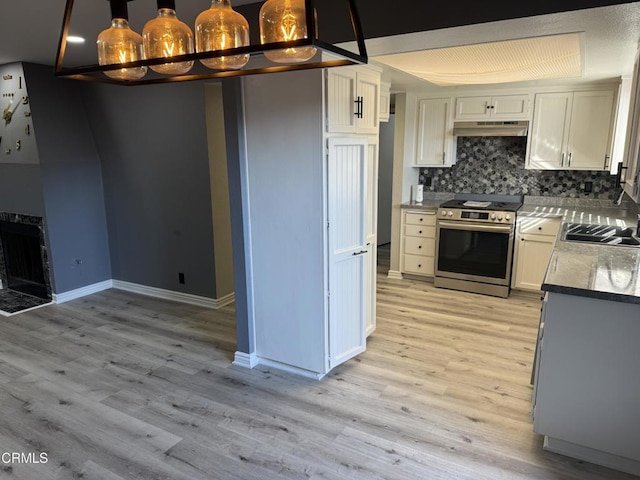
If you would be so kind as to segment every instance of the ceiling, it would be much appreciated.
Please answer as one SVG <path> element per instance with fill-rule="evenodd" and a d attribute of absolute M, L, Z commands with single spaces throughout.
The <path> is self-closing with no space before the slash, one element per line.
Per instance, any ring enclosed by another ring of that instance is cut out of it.
<path fill-rule="evenodd" d="M 367 48 L 370 57 L 375 63 L 378 57 L 382 60 L 392 59 L 396 53 L 401 57 L 404 52 L 418 52 L 426 50 L 526 38 L 575 32 L 583 32 L 584 43 L 583 80 L 602 80 L 631 74 L 640 35 L 640 1 L 624 4 L 567 12 L 443 29 L 367 40 Z M 436 87 L 414 76 L 393 68 L 385 68 L 385 79 L 393 84 L 393 91 L 405 91 L 410 89 Z M 429 69 L 428 65 L 412 64 L 411 69 Z"/>
<path fill-rule="evenodd" d="M 630 73 L 640 33 L 640 1 L 616 5 L 569 12 L 494 22 L 379 38 L 367 39 L 367 46 L 370 57 L 375 62 L 378 56 L 463 45 L 500 41 L 571 32 L 584 32 L 584 76 L 588 79 L 605 79 Z M 55 58 L 66 0 L 21 0 L 17 1 L 3 1 L 0 10 L 4 26 L 0 31 L 0 64 L 22 61 L 53 65 Z M 85 6 L 72 20 L 72 24 L 87 26 L 86 32 L 97 31 L 109 26 L 109 5 L 107 1 L 83 2 L 76 0 L 77 7 Z M 428 86 L 423 80 L 395 69 L 385 68 L 384 78 L 392 82 L 394 91 Z M 192 25 L 198 13 L 210 5 L 209 0 L 192 0 L 180 3 L 179 18 Z M 148 12 L 155 11 L 155 0 L 140 0 L 129 3 L 131 20 L 149 18 Z M 234 6 L 254 3 L 256 0 L 232 0 Z M 94 41 L 88 34 L 88 46 L 92 45 Z M 141 30 L 142 25 L 134 25 L 134 29 Z M 95 63 L 94 58 L 84 63 Z"/>

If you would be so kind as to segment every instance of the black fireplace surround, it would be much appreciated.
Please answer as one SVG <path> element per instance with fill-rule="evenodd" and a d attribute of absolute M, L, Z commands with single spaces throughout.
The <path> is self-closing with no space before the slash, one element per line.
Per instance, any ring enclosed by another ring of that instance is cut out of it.
<path fill-rule="evenodd" d="M 41 217 L 0 212 L 0 278 L 5 288 L 37 297 L 51 300 L 51 291 L 47 251 L 45 246 L 43 222 Z"/>

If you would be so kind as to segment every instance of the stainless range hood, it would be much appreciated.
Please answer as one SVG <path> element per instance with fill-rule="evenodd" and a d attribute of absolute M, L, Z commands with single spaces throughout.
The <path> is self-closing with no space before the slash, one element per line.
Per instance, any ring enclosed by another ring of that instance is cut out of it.
<path fill-rule="evenodd" d="M 526 136 L 528 132 L 529 121 L 480 121 L 470 122 L 466 122 L 454 122 L 454 127 L 453 132 L 454 136 Z"/>

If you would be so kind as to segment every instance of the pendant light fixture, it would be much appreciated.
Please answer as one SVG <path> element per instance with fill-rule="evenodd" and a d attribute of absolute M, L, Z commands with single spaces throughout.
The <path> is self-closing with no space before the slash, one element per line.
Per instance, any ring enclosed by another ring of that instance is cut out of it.
<path fill-rule="evenodd" d="M 182 55 L 194 53 L 194 40 L 192 30 L 176 17 L 175 0 L 157 0 L 158 16 L 145 24 L 142 35 L 145 58 L 167 58 Z M 193 60 L 184 62 L 176 62 L 149 66 L 152 70 L 160 74 L 179 75 L 189 72 L 194 64 Z"/>
<path fill-rule="evenodd" d="M 195 22 L 196 38 L 196 52 L 207 52 L 223 50 L 231 48 L 244 47 L 249 45 L 249 26 L 247 20 L 240 14 L 234 11 L 231 7 L 230 0 L 212 0 L 211 7 L 198 15 Z M 201 63 L 207 67 L 213 69 L 226 70 L 230 69 L 235 70 L 244 67 L 250 59 L 250 54 L 223 56 L 205 59 L 201 59 Z"/>
<path fill-rule="evenodd" d="M 268 0 L 262 6 L 260 12 L 260 35 L 262 44 L 291 41 L 308 38 L 305 5 L 305 0 Z M 295 63 L 304 62 L 312 58 L 316 53 L 317 49 L 311 46 L 281 49 L 265 52 L 265 56 L 271 61 L 279 63 Z"/>
<path fill-rule="evenodd" d="M 133 9 L 133 25 L 144 25 L 142 37 L 129 28 L 127 2 L 136 0 L 107 0 L 111 8 L 112 26 L 100 34 L 82 21 L 103 14 L 102 3 L 106 0 L 67 0 L 55 65 L 55 75 L 67 78 L 127 85 L 138 85 L 198 80 L 332 67 L 368 63 L 366 48 L 355 0 L 266 0 L 257 16 L 252 19 L 260 30 L 259 42 L 251 43 L 247 19 L 231 8 L 230 0 L 210 0 L 210 8 L 199 13 L 192 2 L 177 0 L 156 0 L 157 11 L 144 14 L 144 7 Z M 337 34 L 350 48 L 339 47 L 319 38 L 317 24 L 326 25 L 332 22 L 341 25 Z M 91 59 L 96 57 L 94 48 L 85 49 L 82 45 L 69 43 L 70 31 L 81 33 L 86 37 L 98 36 L 98 62 L 91 64 Z M 195 18 L 195 30 L 191 29 L 177 18 L 175 6 L 182 1 L 181 16 Z M 340 15 L 345 15 L 349 21 L 340 20 Z M 252 11 L 248 6 L 238 10 Z M 147 5 L 151 0 L 146 0 L 139 5 Z"/>
<path fill-rule="evenodd" d="M 99 65 L 119 64 L 143 60 L 142 37 L 129 28 L 127 2 L 132 0 L 110 0 L 111 14 L 112 18 L 111 27 L 101 32 L 98 36 L 97 41 L 98 59 Z M 105 75 L 115 80 L 138 80 L 144 77 L 147 71 L 147 67 L 143 66 L 105 71 Z"/>

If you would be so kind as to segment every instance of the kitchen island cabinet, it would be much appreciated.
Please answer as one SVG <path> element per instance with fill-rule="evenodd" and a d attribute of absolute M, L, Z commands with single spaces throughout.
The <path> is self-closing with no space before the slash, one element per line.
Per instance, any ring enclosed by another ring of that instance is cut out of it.
<path fill-rule="evenodd" d="M 534 430 L 545 436 L 544 447 L 548 450 L 634 474 L 640 476 L 640 443 L 638 435 L 640 424 L 640 385 L 637 381 L 640 375 L 640 248 L 581 244 L 558 240 L 542 288 L 546 293 L 537 348 L 533 404 Z"/>

